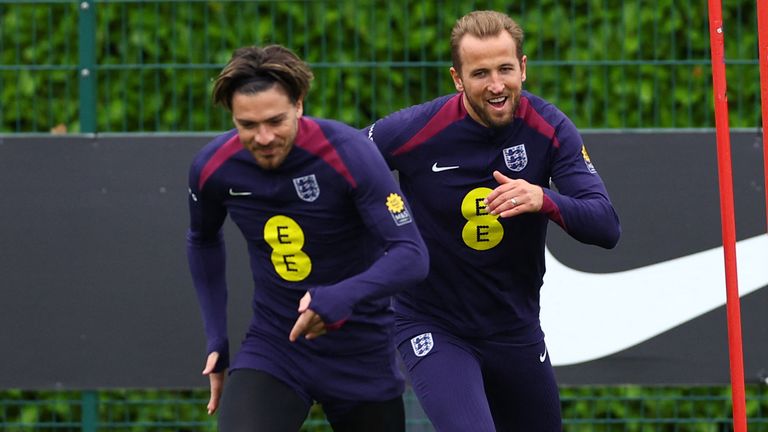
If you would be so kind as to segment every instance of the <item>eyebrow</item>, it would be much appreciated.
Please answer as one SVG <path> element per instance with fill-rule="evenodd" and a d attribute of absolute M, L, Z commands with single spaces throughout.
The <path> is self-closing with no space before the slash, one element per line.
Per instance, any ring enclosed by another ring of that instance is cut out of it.
<path fill-rule="evenodd" d="M 284 120 L 286 117 L 286 113 L 281 113 L 271 117 L 258 121 L 250 119 L 246 119 L 236 118 L 235 119 L 238 123 L 245 124 L 255 124 L 267 122 L 280 121 Z"/>
<path fill-rule="evenodd" d="M 518 68 L 519 64 L 520 63 L 510 62 L 508 63 L 503 63 L 495 67 L 480 67 L 473 69 L 472 69 L 468 72 L 473 73 L 480 71 L 486 71 L 503 68 L 505 67 Z"/>

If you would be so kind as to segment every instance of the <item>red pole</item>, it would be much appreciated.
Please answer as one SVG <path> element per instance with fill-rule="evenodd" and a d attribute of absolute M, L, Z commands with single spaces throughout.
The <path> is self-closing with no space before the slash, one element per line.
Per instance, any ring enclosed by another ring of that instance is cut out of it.
<path fill-rule="evenodd" d="M 730 149 L 724 44 L 724 33 L 721 0 L 709 0 L 710 36 L 717 146 L 722 232 L 725 264 L 728 336 L 733 409 L 733 423 L 735 432 L 747 432 L 742 344 L 740 311 L 736 263 L 734 203 L 733 194 L 731 154 Z"/>
<path fill-rule="evenodd" d="M 764 164 L 764 173 L 766 192 L 766 215 L 768 221 L 768 0 L 757 0 L 757 13 L 758 29 L 759 51 L 760 85 L 761 89 L 762 111 L 763 146 Z"/>

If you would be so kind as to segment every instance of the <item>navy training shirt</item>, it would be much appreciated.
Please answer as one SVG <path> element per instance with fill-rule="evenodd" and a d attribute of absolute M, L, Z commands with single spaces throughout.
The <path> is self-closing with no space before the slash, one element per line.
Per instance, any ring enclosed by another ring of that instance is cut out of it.
<path fill-rule="evenodd" d="M 320 315 L 329 327 L 340 329 L 310 341 L 300 338 L 295 344 L 315 352 L 341 355 L 379 350 L 387 342 L 393 320 L 390 296 L 426 276 L 428 258 L 425 246 L 412 220 L 411 211 L 389 169 L 375 146 L 355 129 L 335 121 L 305 117 L 300 118 L 295 143 L 282 165 L 273 170 L 263 170 L 240 142 L 235 129 L 213 139 L 196 156 L 189 172 L 190 226 L 187 237 L 188 259 L 205 326 L 208 352 L 218 351 L 222 357 L 215 370 L 229 366 L 226 311 L 225 251 L 221 227 L 228 215 L 239 228 L 247 242 L 254 285 L 253 317 L 248 334 L 275 337 L 288 343 L 288 335 L 298 315 L 299 300 L 308 289 L 312 295 L 311 309 Z M 236 361 L 238 367 L 249 367 L 248 357 Z"/>
<path fill-rule="evenodd" d="M 553 105 L 523 90 L 513 123 L 501 128 L 488 128 L 471 119 L 464 106 L 461 93 L 446 96 L 393 113 L 364 129 L 369 139 L 375 142 L 392 169 L 397 170 L 401 187 L 412 206 L 414 215 L 430 254 L 430 271 L 428 277 L 413 288 L 396 296 L 395 311 L 413 319 L 436 322 L 465 337 L 499 336 L 512 343 L 533 343 L 544 339 L 539 320 L 539 294 L 545 271 L 545 240 L 548 221 L 554 221 L 576 240 L 609 248 L 615 247 L 620 234 L 620 224 L 603 183 L 591 161 L 574 124 Z M 541 186 L 545 192 L 543 206 L 539 213 L 525 213 L 508 219 L 490 215 L 482 202 L 498 184 L 491 175 L 495 169 L 507 176 Z"/>

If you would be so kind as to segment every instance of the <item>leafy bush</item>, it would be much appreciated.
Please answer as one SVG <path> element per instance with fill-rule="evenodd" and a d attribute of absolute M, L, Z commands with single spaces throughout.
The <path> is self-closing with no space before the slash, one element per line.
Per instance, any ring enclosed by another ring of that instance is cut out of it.
<path fill-rule="evenodd" d="M 473 9 L 499 9 L 518 19 L 527 31 L 525 50 L 529 58 L 527 88 L 559 105 L 581 128 L 714 127 L 707 6 L 703 0 L 689 1 L 657 0 L 652 7 L 640 2 L 609 2 L 597 0 L 503 2 L 499 0 L 393 1 L 356 0 L 278 1 L 171 1 L 143 2 L 113 0 L 90 3 L 90 9 L 81 9 L 78 2 L 0 2 L 0 75 L 0 132 L 46 132 L 55 127 L 74 132 L 82 131 L 81 120 L 90 121 L 98 132 L 161 132 L 216 131 L 232 127 L 228 114 L 210 103 L 211 82 L 236 47 L 252 44 L 280 43 L 293 49 L 312 65 L 317 76 L 306 104 L 309 115 L 335 118 L 360 127 L 392 111 L 454 91 L 449 75 L 449 32 L 456 18 Z M 726 53 L 737 53 L 728 63 L 731 127 L 754 127 L 760 123 L 760 87 L 757 60 L 756 12 L 753 1 L 739 0 L 725 4 Z M 90 76 L 81 76 L 81 69 L 89 66 Z"/>

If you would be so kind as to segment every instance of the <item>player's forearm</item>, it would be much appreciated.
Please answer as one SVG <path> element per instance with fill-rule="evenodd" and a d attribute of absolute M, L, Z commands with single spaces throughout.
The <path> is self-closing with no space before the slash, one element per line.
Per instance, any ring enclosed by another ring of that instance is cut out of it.
<path fill-rule="evenodd" d="M 551 190 L 546 190 L 542 212 L 546 213 L 550 219 L 558 224 L 571 236 L 578 241 L 610 249 L 616 246 L 621 233 L 621 229 L 618 216 L 610 202 L 606 197 L 600 194 L 595 194 L 587 198 L 574 198 L 561 195 Z"/>
<path fill-rule="evenodd" d="M 428 272 L 428 253 L 423 243 L 419 240 L 403 240 L 392 243 L 385 253 L 370 267 L 365 271 L 340 283 L 324 287 L 311 289 L 312 301 L 310 308 L 320 315 L 327 324 L 342 322 L 348 318 L 356 304 L 362 302 L 390 296 L 417 283 L 425 278 Z"/>
<path fill-rule="evenodd" d="M 208 353 L 215 351 L 220 355 L 215 371 L 221 370 L 228 367 L 229 359 L 226 312 L 227 298 L 225 245 L 220 238 L 216 241 L 208 242 L 201 241 L 194 233 L 189 233 L 187 240 L 187 254 L 191 274 L 203 320 L 207 342 L 206 347 Z"/>

